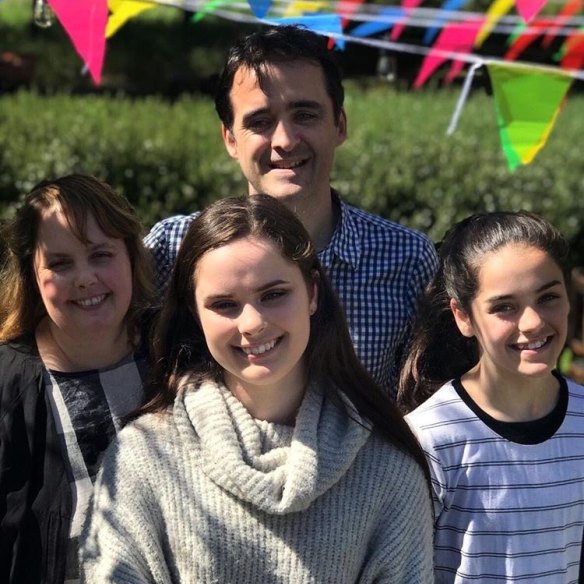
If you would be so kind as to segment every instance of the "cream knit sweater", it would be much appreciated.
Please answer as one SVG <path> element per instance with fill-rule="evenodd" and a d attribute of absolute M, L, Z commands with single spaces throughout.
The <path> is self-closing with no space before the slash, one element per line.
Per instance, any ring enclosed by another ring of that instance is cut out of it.
<path fill-rule="evenodd" d="M 96 484 L 92 514 L 82 537 L 81 560 L 86 583 L 218 584 L 391 583 L 432 583 L 432 524 L 430 499 L 422 472 L 412 460 L 353 421 L 319 391 L 311 387 L 303 401 L 294 428 L 254 419 L 227 389 L 208 382 L 200 387 L 188 386 L 178 395 L 171 413 L 144 416 L 123 430 L 108 452 Z"/>

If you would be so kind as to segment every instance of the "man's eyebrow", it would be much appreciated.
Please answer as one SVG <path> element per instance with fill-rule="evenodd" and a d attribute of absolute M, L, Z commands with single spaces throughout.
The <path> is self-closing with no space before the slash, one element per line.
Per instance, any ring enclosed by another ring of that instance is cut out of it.
<path fill-rule="evenodd" d="M 244 125 L 255 117 L 261 115 L 263 115 L 269 113 L 269 108 L 263 107 L 264 108 L 259 108 L 248 112 L 243 116 L 242 120 L 242 124 Z"/>
<path fill-rule="evenodd" d="M 299 109 L 304 108 L 321 110 L 325 108 L 320 102 L 312 100 L 297 100 L 289 103 L 286 109 Z"/>

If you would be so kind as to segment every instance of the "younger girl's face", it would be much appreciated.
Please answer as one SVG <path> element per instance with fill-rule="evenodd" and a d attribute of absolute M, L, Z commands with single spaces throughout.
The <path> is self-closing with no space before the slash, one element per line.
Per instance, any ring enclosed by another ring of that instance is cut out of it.
<path fill-rule="evenodd" d="M 481 348 L 480 365 L 493 381 L 511 380 L 522 381 L 526 379 L 549 376 L 556 363 L 566 341 L 569 304 L 565 283 L 561 269 L 548 254 L 540 249 L 521 244 L 510 244 L 488 255 L 478 269 L 478 291 L 471 304 L 471 314 L 467 315 L 452 303 L 454 315 L 460 330 L 466 336 L 476 336 Z"/>
<path fill-rule="evenodd" d="M 316 311 L 317 299 L 316 285 L 308 286 L 300 270 L 295 264 L 283 257 L 277 247 L 268 240 L 246 237 L 208 252 L 199 261 L 194 275 L 196 309 L 208 347 L 213 357 L 225 371 L 226 386 L 237 396 L 240 390 L 249 394 L 257 390 L 279 392 L 284 395 L 304 390 L 304 354 L 310 334 L 310 316 Z"/>

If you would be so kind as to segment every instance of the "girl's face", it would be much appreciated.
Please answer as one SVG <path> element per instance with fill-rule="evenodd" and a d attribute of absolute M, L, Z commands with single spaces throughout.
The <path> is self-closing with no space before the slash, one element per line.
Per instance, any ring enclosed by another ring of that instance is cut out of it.
<path fill-rule="evenodd" d="M 304 354 L 310 335 L 310 316 L 316 311 L 317 299 L 316 285 L 308 286 L 300 270 L 295 264 L 283 257 L 277 247 L 268 240 L 246 237 L 206 253 L 199 261 L 195 271 L 195 306 L 208 347 L 213 357 L 225 371 L 225 384 L 236 396 L 266 391 L 279 392 L 283 395 L 304 391 Z"/>
<path fill-rule="evenodd" d="M 465 336 L 476 336 L 481 349 L 480 367 L 492 382 L 508 380 L 523 381 L 527 379 L 548 377 L 555 366 L 566 341 L 569 303 L 562 271 L 550 256 L 540 249 L 520 244 L 510 244 L 486 256 L 478 269 L 478 291 L 471 304 L 471 315 L 466 314 L 451 300 L 451 305 L 458 327 Z"/>
<path fill-rule="evenodd" d="M 132 298 L 132 273 L 131 264 L 125 243 L 122 239 L 109 238 L 99 227 L 93 216 L 88 215 L 87 228 L 88 245 L 84 244 L 72 233 L 64 213 L 58 208 L 51 208 L 42 212 L 34 261 L 34 269 L 39 292 L 52 325 L 68 336 L 85 340 L 96 335 L 118 333 L 123 325 Z"/>

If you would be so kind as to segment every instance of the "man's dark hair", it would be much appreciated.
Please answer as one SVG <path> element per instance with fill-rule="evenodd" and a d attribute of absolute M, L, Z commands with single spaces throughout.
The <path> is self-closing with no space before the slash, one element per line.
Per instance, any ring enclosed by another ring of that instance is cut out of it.
<path fill-rule="evenodd" d="M 326 90 L 332 101 L 335 122 L 339 121 L 344 101 L 344 91 L 340 69 L 332 51 L 327 48 L 327 39 L 302 27 L 288 25 L 267 28 L 248 35 L 238 40 L 229 51 L 224 68 L 218 80 L 215 96 L 215 108 L 224 126 L 231 131 L 233 123 L 233 112 L 230 95 L 236 71 L 243 67 L 254 72 L 261 88 L 265 85 L 266 65 L 282 62 L 307 61 L 321 67 L 325 81 Z"/>

